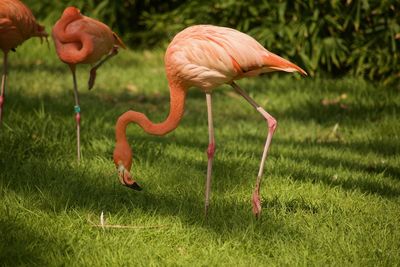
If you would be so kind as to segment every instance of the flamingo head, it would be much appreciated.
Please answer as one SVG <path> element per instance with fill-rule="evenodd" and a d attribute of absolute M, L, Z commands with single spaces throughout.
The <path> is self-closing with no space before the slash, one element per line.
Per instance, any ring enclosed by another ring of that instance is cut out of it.
<path fill-rule="evenodd" d="M 37 36 L 43 38 L 43 37 L 47 39 L 48 35 L 49 34 L 45 31 L 45 27 L 39 24 L 36 24 L 36 28 L 35 31 L 34 36 Z"/>
<path fill-rule="evenodd" d="M 143 189 L 138 185 L 138 184 L 132 177 L 130 173 L 130 171 L 132 163 L 132 152 L 127 142 L 117 142 L 116 146 L 114 150 L 113 157 L 115 165 L 118 171 L 119 178 L 121 183 L 126 186 L 130 188 L 139 191 Z"/>
<path fill-rule="evenodd" d="M 69 7 L 67 7 L 64 11 L 62 17 L 66 17 L 71 19 L 74 20 L 81 18 L 82 16 L 79 9 L 75 7 L 71 6 Z"/>
<path fill-rule="evenodd" d="M 45 41 L 46 39 L 47 45 L 49 45 L 48 38 L 48 34 L 45 30 L 45 27 L 39 24 L 36 24 L 36 27 L 32 35 L 33 36 L 39 37 L 41 41 L 42 44 L 43 40 L 44 37 Z"/>

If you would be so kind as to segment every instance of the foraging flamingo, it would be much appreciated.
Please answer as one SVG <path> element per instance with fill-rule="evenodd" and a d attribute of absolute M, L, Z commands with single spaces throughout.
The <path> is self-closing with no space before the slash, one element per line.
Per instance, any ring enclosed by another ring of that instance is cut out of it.
<path fill-rule="evenodd" d="M 26 40 L 32 37 L 39 37 L 41 38 L 49 36 L 45 31 L 44 27 L 38 24 L 30 9 L 19 0 L 0 0 L 0 48 L 3 52 L 4 56 L 3 61 L 3 69 L 0 98 L 0 124 L 2 120 L 3 108 L 5 97 L 6 83 L 8 71 L 8 54 L 10 50 L 15 51 L 15 48 Z"/>
<path fill-rule="evenodd" d="M 116 126 L 116 143 L 113 156 L 115 164 L 118 170 L 120 180 L 124 185 L 137 190 L 141 189 L 129 172 L 132 164 L 132 152 L 126 137 L 126 127 L 131 122 L 138 124 L 145 132 L 155 135 L 165 135 L 177 127 L 183 115 L 186 94 L 188 89 L 192 87 L 197 87 L 205 93 L 208 113 L 208 121 L 209 143 L 207 151 L 208 161 L 205 195 L 205 206 L 204 211 L 207 216 L 210 194 L 212 165 L 215 147 L 211 97 L 212 91 L 217 87 L 224 84 L 230 84 L 235 91 L 245 98 L 265 119 L 268 125 L 268 132 L 252 197 L 253 214 L 257 217 L 261 214 L 260 188 L 265 162 L 272 138 L 278 122 L 237 85 L 234 81 L 242 78 L 257 76 L 263 73 L 276 71 L 295 72 L 307 75 L 304 70 L 292 63 L 270 52 L 263 47 L 253 38 L 243 33 L 233 29 L 208 25 L 199 25 L 189 27 L 177 34 L 167 48 L 165 56 L 165 66 L 170 92 L 170 109 L 169 114 L 165 121 L 160 123 L 153 123 L 144 114 L 129 110 L 119 117 Z"/>
<path fill-rule="evenodd" d="M 88 84 L 89 90 L 94 86 L 96 75 L 96 70 L 106 61 L 117 54 L 119 47 L 126 48 L 121 39 L 106 25 L 101 22 L 82 15 L 78 9 L 74 7 L 67 7 L 64 11 L 60 19 L 57 21 L 52 30 L 52 35 L 54 40 L 57 53 L 61 61 L 69 65 L 73 78 L 75 104 L 74 109 L 76 114 L 75 117 L 77 128 L 77 153 L 78 161 L 80 161 L 80 135 L 81 109 L 79 103 L 79 97 L 75 72 L 77 64 L 90 64 L 97 63 L 90 69 L 90 76 Z"/>

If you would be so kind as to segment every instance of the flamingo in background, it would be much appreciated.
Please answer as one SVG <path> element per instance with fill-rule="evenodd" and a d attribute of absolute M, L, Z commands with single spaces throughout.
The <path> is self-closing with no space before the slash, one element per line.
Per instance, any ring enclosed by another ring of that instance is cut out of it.
<path fill-rule="evenodd" d="M 90 69 L 90 76 L 88 84 L 89 90 L 94 86 L 96 75 L 96 70 L 106 61 L 117 54 L 119 47 L 126 48 L 121 39 L 106 25 L 94 19 L 82 15 L 78 9 L 74 7 L 67 7 L 64 11 L 60 19 L 57 21 L 52 30 L 52 35 L 54 40 L 57 53 L 61 61 L 69 65 L 72 73 L 74 90 L 75 104 L 74 109 L 76 114 L 75 117 L 77 128 L 77 153 L 78 161 L 80 161 L 80 124 L 81 120 L 78 91 L 75 72 L 76 68 L 76 64 L 92 64 L 97 63 Z"/>
<path fill-rule="evenodd" d="M 2 120 L 3 110 L 3 106 L 5 99 L 5 93 L 8 70 L 8 54 L 10 50 L 15 51 L 15 48 L 26 40 L 32 37 L 39 37 L 41 38 L 49 36 L 45 31 L 44 27 L 38 24 L 30 9 L 18 0 L 0 0 L 0 47 L 4 54 L 3 65 L 3 69 L 0 98 L 0 124 Z"/>
<path fill-rule="evenodd" d="M 126 127 L 131 122 L 138 124 L 145 132 L 155 135 L 165 135 L 177 127 L 184 113 L 184 107 L 187 90 L 191 87 L 197 87 L 205 93 L 208 113 L 208 121 L 209 143 L 207 151 L 208 161 L 205 195 L 205 207 L 204 211 L 206 216 L 209 204 L 212 166 L 215 146 L 212 111 L 211 94 L 216 87 L 225 84 L 231 85 L 235 91 L 245 98 L 264 118 L 268 125 L 268 132 L 252 197 L 253 214 L 257 217 L 261 214 L 260 188 L 265 162 L 274 132 L 277 126 L 277 121 L 237 85 L 234 81 L 242 78 L 257 76 L 263 73 L 277 71 L 298 72 L 305 76 L 306 72 L 294 64 L 270 52 L 263 47 L 253 38 L 243 33 L 233 29 L 208 25 L 200 25 L 187 28 L 176 35 L 168 47 L 165 56 L 165 66 L 170 92 L 170 109 L 169 114 L 165 121 L 160 123 L 152 123 L 144 114 L 129 110 L 119 117 L 116 126 L 116 143 L 113 155 L 115 165 L 116 165 L 121 183 L 129 187 L 137 190 L 141 189 L 130 173 L 132 161 L 132 152 L 126 137 Z"/>

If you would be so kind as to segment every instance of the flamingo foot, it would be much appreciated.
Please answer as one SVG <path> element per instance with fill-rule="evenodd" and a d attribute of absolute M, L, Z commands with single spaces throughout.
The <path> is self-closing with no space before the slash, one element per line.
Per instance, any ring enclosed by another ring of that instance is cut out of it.
<path fill-rule="evenodd" d="M 90 91 L 93 87 L 95 83 L 96 75 L 96 68 L 92 68 L 90 71 L 90 75 L 88 83 L 88 88 Z"/>
<path fill-rule="evenodd" d="M 90 71 L 90 75 L 88 83 L 88 87 L 90 91 L 93 87 L 95 83 L 96 75 L 96 71 L 101 65 L 112 57 L 118 54 L 118 46 L 113 46 L 113 47 L 107 56 L 96 64 Z"/>

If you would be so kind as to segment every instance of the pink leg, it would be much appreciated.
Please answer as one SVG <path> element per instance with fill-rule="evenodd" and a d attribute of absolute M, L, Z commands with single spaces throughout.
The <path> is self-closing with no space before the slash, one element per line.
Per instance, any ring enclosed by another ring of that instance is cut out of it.
<path fill-rule="evenodd" d="M 2 81 L 1 85 L 0 104 L 0 124 L 2 120 L 3 110 L 3 106 L 5 99 L 5 94 L 7 75 L 7 71 L 8 73 L 7 67 L 8 51 L 6 52 L 4 52 L 3 69 Z"/>
<path fill-rule="evenodd" d="M 260 187 L 266 159 L 272 139 L 272 138 L 277 126 L 277 122 L 275 118 L 274 118 L 254 101 L 251 97 L 246 94 L 236 83 L 232 82 L 232 87 L 241 95 L 266 119 L 268 126 L 268 132 L 260 164 L 259 171 L 257 176 L 255 188 L 252 196 L 253 212 L 256 217 L 260 217 L 261 212 Z"/>
<path fill-rule="evenodd" d="M 72 72 L 73 78 L 74 94 L 75 104 L 74 108 L 75 112 L 75 117 L 77 129 L 77 157 L 79 163 L 80 161 L 81 156 L 80 147 L 80 125 L 81 119 L 79 101 L 79 95 L 77 85 L 76 76 L 75 65 L 70 65 L 71 70 Z"/>
<path fill-rule="evenodd" d="M 206 181 L 205 200 L 205 217 L 207 217 L 209 203 L 211 184 L 212 166 L 215 149 L 214 128 L 213 129 L 212 107 L 211 93 L 206 93 L 207 108 L 208 114 L 208 123 L 209 139 L 209 143 L 207 151 L 208 160 L 207 175 Z"/>
<path fill-rule="evenodd" d="M 90 71 L 90 75 L 88 83 L 88 86 L 89 90 L 92 89 L 95 83 L 96 76 L 96 72 L 97 70 L 101 65 L 112 57 L 118 54 L 118 46 L 114 46 L 107 56 L 103 59 L 97 63 L 92 67 Z"/>

